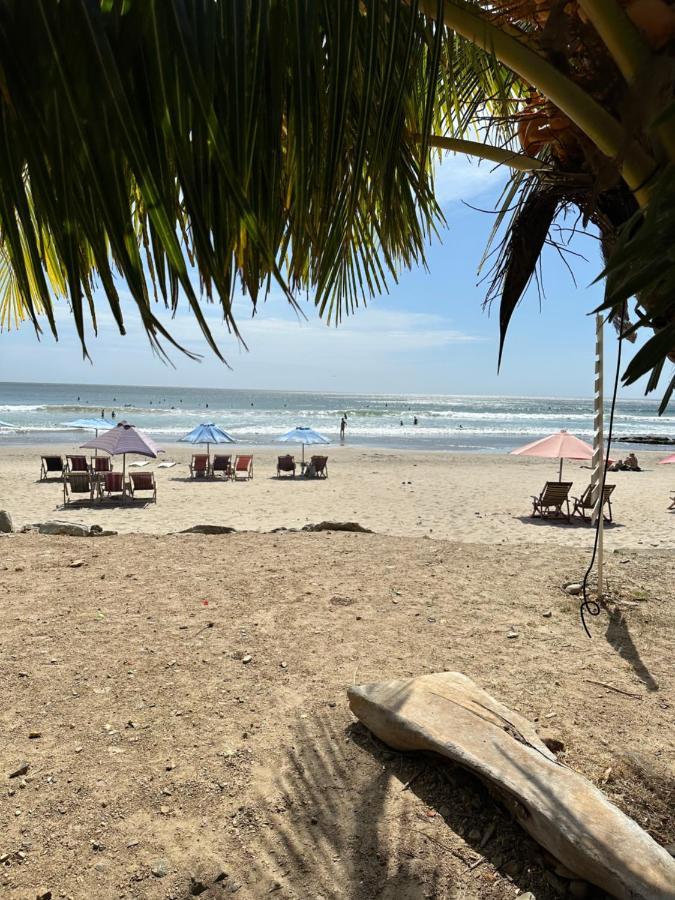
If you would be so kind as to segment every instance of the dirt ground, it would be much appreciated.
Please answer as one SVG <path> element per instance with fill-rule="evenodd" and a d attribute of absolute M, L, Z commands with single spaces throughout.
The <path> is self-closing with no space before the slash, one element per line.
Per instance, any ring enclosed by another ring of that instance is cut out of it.
<path fill-rule="evenodd" d="M 560 590 L 563 582 L 581 577 L 588 558 L 583 550 L 543 544 L 493 547 L 416 538 L 330 533 L 138 536 L 76 538 L 16 535 L 0 537 L 0 689 L 0 895 L 8 900 L 213 897 L 377 900 L 505 900 L 529 891 L 539 900 L 570 896 L 570 883 L 471 776 L 433 760 L 389 751 L 353 720 L 345 698 L 347 685 L 442 670 L 460 670 L 564 744 L 561 758 L 597 784 L 664 845 L 675 843 L 674 619 L 675 555 L 669 551 L 629 549 L 612 556 L 611 583 L 614 599 L 591 625 L 592 641 L 579 628 L 577 599 Z"/>

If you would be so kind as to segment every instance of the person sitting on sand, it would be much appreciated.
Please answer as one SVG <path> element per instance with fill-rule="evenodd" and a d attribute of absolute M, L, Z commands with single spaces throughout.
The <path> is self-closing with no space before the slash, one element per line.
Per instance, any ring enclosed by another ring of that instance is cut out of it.
<path fill-rule="evenodd" d="M 632 452 L 627 455 L 627 456 L 624 462 L 624 469 L 628 471 L 641 471 L 636 454 Z"/>

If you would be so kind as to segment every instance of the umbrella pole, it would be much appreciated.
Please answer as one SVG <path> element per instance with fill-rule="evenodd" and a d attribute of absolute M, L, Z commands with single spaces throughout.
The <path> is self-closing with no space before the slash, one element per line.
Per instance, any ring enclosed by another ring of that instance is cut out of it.
<path fill-rule="evenodd" d="M 126 468 L 126 455 L 124 452 L 123 457 L 123 483 L 122 481 L 123 487 L 123 497 L 126 501 L 126 478 L 125 474 Z"/>
<path fill-rule="evenodd" d="M 563 459 L 561 456 L 560 460 L 559 471 L 559 482 L 563 481 L 562 480 L 562 471 L 563 463 Z"/>

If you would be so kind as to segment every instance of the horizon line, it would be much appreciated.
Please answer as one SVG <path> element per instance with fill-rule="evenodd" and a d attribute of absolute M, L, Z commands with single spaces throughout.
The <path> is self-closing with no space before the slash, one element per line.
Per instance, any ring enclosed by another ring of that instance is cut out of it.
<path fill-rule="evenodd" d="M 519 393 L 506 393 L 502 394 L 486 393 L 436 393 L 432 392 L 392 393 L 373 391 L 358 392 L 354 391 L 347 392 L 324 389 L 310 390 L 267 388 L 231 387 L 206 387 L 197 385 L 137 384 L 46 381 L 0 381 L 0 385 L 42 385 L 85 388 L 119 388 L 146 389 L 190 390 L 210 392 L 235 392 L 314 395 L 319 394 L 343 397 L 368 397 L 397 398 L 401 397 L 420 398 L 427 397 L 450 398 L 461 398 L 543 400 L 564 400 L 588 402 L 593 400 L 592 393 L 586 396 L 570 395 L 534 395 Z M 643 397 L 617 398 L 633 402 L 659 403 L 658 399 Z M 608 402 L 611 398 L 607 397 L 604 402 Z"/>

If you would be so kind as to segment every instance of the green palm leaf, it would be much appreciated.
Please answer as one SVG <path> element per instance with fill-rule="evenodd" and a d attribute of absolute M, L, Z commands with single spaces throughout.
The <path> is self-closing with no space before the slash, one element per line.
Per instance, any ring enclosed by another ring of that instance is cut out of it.
<path fill-rule="evenodd" d="M 497 103 L 506 104 L 514 93 L 514 78 L 485 54 L 398 0 L 238 0 L 150 0 L 146 3 L 85 0 L 4 4 L 0 17 L 1 87 L 0 213 L 5 269 L 5 320 L 42 313 L 52 318 L 53 287 L 66 294 L 84 348 L 89 323 L 95 327 L 91 277 L 95 273 L 121 330 L 124 324 L 115 278 L 125 280 L 152 343 L 171 338 L 152 308 L 157 297 L 173 311 L 183 293 L 213 350 L 217 352 L 201 304 L 216 299 L 230 328 L 237 334 L 231 299 L 238 284 L 255 304 L 275 281 L 293 303 L 298 292 L 310 290 L 320 311 L 335 322 L 407 267 L 424 262 L 425 245 L 442 217 L 434 196 L 427 137 L 432 127 L 457 136 L 468 131 L 477 112 Z M 199 271 L 200 293 L 189 278 L 192 264 Z M 51 259 L 47 265 L 42 251 L 48 234 Z"/>

